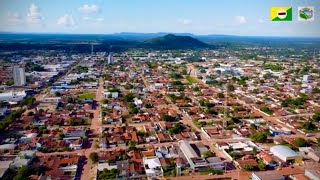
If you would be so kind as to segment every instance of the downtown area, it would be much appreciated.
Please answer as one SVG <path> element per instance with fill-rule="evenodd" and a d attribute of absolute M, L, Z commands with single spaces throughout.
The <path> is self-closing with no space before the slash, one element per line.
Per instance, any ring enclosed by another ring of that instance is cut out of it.
<path fill-rule="evenodd" d="M 272 48 L 266 45 L 250 45 L 235 47 L 228 46 L 212 48 L 192 37 L 173 35 L 171 34 L 152 39 L 140 48 L 129 48 L 125 50 L 107 46 L 103 52 L 96 44 L 85 44 L 82 48 L 86 48 L 84 53 L 66 45 L 61 50 L 50 45 L 45 50 L 35 46 L 27 49 L 6 46 L 1 50 L 0 75 L 0 179 L 60 180 L 71 179 L 79 180 L 128 179 L 173 179 L 268 180 L 320 180 L 320 55 L 317 49 L 306 48 L 298 49 L 283 47 Z"/>

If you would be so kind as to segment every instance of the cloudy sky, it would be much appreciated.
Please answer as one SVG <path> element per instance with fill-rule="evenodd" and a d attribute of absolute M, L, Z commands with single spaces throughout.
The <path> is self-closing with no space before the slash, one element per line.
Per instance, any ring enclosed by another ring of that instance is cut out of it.
<path fill-rule="evenodd" d="M 73 33 L 96 34 L 105 34 L 123 32 L 185 32 L 197 34 L 214 34 L 268 36 L 320 36 L 320 0 L 0 0 L 0 32 L 21 32 L 44 33 Z M 274 6 L 291 6 L 293 9 L 293 22 L 270 22 L 270 8 Z M 315 18 L 314 22 L 304 22 L 298 21 L 298 6 L 313 6 L 315 9 Z"/>

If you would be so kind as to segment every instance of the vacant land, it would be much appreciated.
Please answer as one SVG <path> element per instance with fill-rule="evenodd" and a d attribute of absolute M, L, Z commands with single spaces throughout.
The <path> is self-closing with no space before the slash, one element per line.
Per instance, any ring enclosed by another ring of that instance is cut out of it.
<path fill-rule="evenodd" d="M 89 99 L 93 100 L 96 96 L 96 94 L 92 92 L 85 92 L 81 94 L 78 96 L 80 99 Z"/>
<path fill-rule="evenodd" d="M 197 83 L 197 80 L 194 78 L 190 76 L 186 76 L 186 78 L 190 84 Z"/>

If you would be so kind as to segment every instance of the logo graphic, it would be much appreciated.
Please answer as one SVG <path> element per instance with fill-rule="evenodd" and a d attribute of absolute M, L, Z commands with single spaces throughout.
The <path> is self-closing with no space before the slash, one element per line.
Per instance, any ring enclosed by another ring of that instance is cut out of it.
<path fill-rule="evenodd" d="M 270 17 L 271 21 L 292 21 L 292 7 L 272 7 L 270 10 Z"/>
<path fill-rule="evenodd" d="M 299 7 L 298 10 L 298 20 L 301 21 L 314 21 L 314 7 Z"/>

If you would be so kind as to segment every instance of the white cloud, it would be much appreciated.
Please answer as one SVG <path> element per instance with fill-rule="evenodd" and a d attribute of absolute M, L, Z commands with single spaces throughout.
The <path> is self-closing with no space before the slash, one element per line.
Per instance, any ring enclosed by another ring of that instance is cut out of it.
<path fill-rule="evenodd" d="M 22 19 L 21 20 L 21 16 L 17 13 L 8 12 L 7 15 L 7 21 L 8 25 L 15 25 L 20 24 Z"/>
<path fill-rule="evenodd" d="M 245 17 L 243 16 L 236 16 L 235 19 L 236 23 L 239 24 L 245 24 L 247 22 Z"/>
<path fill-rule="evenodd" d="M 60 25 L 68 27 L 73 27 L 75 26 L 75 22 L 72 15 L 66 14 L 63 16 L 59 17 L 57 21 L 57 25 Z"/>
<path fill-rule="evenodd" d="M 33 3 L 32 3 L 28 11 L 27 16 L 27 22 L 31 24 L 38 24 L 42 19 L 41 13 L 40 12 L 37 6 Z"/>
<path fill-rule="evenodd" d="M 89 14 L 90 13 L 97 13 L 99 11 L 99 7 L 97 5 L 91 4 L 93 5 L 87 4 L 85 4 L 78 8 L 78 9 L 80 12 Z"/>
<path fill-rule="evenodd" d="M 83 20 L 87 21 L 93 19 L 90 17 L 86 16 L 82 18 Z"/>
<path fill-rule="evenodd" d="M 95 20 L 98 22 L 103 22 L 104 20 L 104 18 L 100 18 L 102 17 L 98 18 Z"/>
<path fill-rule="evenodd" d="M 260 17 L 258 21 L 260 23 L 264 23 L 265 21 L 266 20 L 262 17 Z"/>
<path fill-rule="evenodd" d="M 179 18 L 178 23 L 184 25 L 188 25 L 192 24 L 192 20 L 188 19 L 180 19 Z"/>

